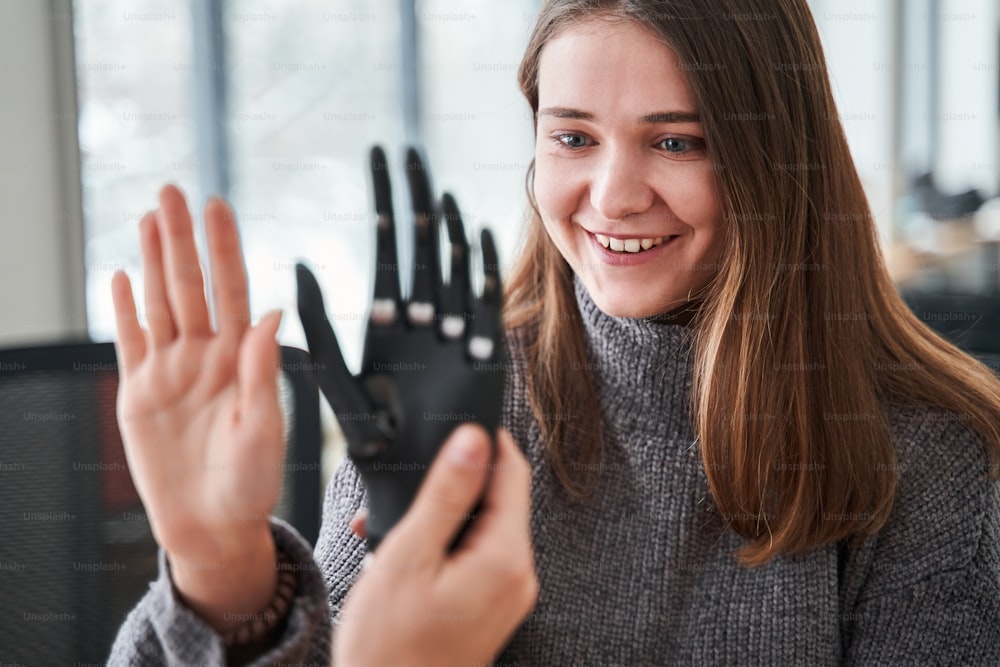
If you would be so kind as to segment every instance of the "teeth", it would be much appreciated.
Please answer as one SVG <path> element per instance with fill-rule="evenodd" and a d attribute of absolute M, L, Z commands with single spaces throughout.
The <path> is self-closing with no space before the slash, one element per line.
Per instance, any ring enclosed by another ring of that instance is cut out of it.
<path fill-rule="evenodd" d="M 665 237 L 661 237 L 638 239 L 634 238 L 630 239 L 620 239 L 599 234 L 594 234 L 597 240 L 604 248 L 609 248 L 613 251 L 619 252 L 636 253 L 659 245 L 664 242 Z"/>

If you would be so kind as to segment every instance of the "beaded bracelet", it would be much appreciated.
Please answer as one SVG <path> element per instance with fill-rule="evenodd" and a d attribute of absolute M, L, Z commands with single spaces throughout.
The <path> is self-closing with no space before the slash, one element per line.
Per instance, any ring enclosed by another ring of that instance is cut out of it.
<path fill-rule="evenodd" d="M 273 631 L 285 617 L 295 597 L 297 590 L 297 576 L 290 560 L 283 551 L 277 550 L 278 583 L 276 593 L 270 604 L 265 611 L 253 614 L 251 618 L 241 625 L 225 633 L 222 638 L 224 645 L 228 648 L 239 647 L 260 641 Z"/>

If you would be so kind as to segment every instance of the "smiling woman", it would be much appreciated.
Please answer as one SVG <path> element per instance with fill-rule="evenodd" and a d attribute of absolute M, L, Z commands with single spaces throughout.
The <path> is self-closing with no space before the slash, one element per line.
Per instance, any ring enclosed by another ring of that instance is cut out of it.
<path fill-rule="evenodd" d="M 535 118 L 535 154 L 527 185 L 533 213 L 506 291 L 507 377 L 502 420 L 532 467 L 530 526 L 539 588 L 537 606 L 502 647 L 468 632 L 483 617 L 415 611 L 404 634 L 380 627 L 393 638 L 432 638 L 442 664 L 459 655 L 498 655 L 503 664 L 544 665 L 978 663 L 994 661 L 1000 641 L 1000 383 L 989 370 L 931 332 L 901 303 L 883 263 L 871 214 L 837 114 L 817 31 L 805 0 L 547 0 L 519 68 L 519 82 Z M 352 618 L 350 593 L 362 570 L 363 549 L 350 518 L 368 502 L 358 470 L 346 461 L 327 490 L 322 533 L 312 560 L 286 525 L 270 522 L 272 540 L 300 574 L 285 626 L 277 623 L 264 661 L 322 661 L 328 648 L 330 610 L 341 646 L 365 646 L 358 633 L 379 631 Z M 182 654 L 190 662 L 223 651 L 215 631 L 173 598 L 167 570 L 123 628 L 117 654 L 178 651 L 178 637 L 206 649 Z M 524 563 L 530 545 L 508 540 L 504 560 Z M 461 590 L 451 602 L 509 600 Z M 184 546 L 208 548 L 211 538 L 186 531 Z M 526 512 L 509 525 L 527 531 Z M 191 432 L 187 446 L 198 447 L 204 435 Z M 234 253 L 227 258 L 234 277 L 240 264 Z"/>
<path fill-rule="evenodd" d="M 637 663 L 670 660 L 743 663 L 934 660 L 979 662 L 1000 647 L 1000 546 L 995 539 L 1000 511 L 996 478 L 1000 449 L 1000 385 L 991 371 L 928 330 L 902 303 L 885 269 L 872 216 L 844 135 L 815 26 L 804 0 L 594 2 L 550 0 L 542 11 L 519 71 L 521 88 L 536 114 L 536 149 L 527 187 L 534 207 L 525 245 L 508 283 L 508 323 L 525 361 L 521 399 L 530 406 L 530 429 L 514 433 L 562 488 L 537 485 L 534 505 L 594 512 L 574 526 L 535 517 L 535 540 L 593 566 L 614 552 L 620 577 L 601 576 L 592 581 L 601 596 L 567 587 L 548 557 L 539 557 L 540 617 L 561 607 L 631 604 L 608 591 L 633 589 L 627 571 L 644 583 L 631 597 L 638 627 L 614 626 L 638 643 L 629 654 Z M 556 629 L 529 619 L 514 652 L 537 656 L 533 642 Z M 648 519 L 624 526 L 612 519 L 626 509 L 643 508 Z M 560 656 L 612 659 L 590 643 Z M 973 609 L 990 622 L 968 624 L 962 609 Z M 693 617 L 718 619 L 694 635 Z M 948 553 L 947 564 L 932 563 L 927 553 Z M 971 575 L 980 589 L 956 582 Z M 933 636 L 956 637 L 948 647 Z M 734 557 L 757 570 L 737 569 Z"/>

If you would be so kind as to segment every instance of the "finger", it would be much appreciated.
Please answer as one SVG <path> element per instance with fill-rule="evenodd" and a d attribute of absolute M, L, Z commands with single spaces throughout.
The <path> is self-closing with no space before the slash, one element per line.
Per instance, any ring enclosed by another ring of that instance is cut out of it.
<path fill-rule="evenodd" d="M 212 271 L 212 288 L 217 318 L 216 322 L 219 333 L 240 338 L 250 325 L 250 312 L 246 270 L 237 226 L 232 211 L 224 201 L 213 197 L 205 207 L 205 216 L 207 242 Z"/>
<path fill-rule="evenodd" d="M 183 195 L 175 186 L 168 185 L 161 189 L 159 197 L 160 208 L 156 216 L 165 254 L 164 265 L 168 298 L 179 333 L 195 336 L 205 336 L 211 334 L 211 329 L 204 289 L 204 282 L 195 243 L 192 221 Z"/>
<path fill-rule="evenodd" d="M 512 541 L 530 541 L 531 492 L 531 468 L 520 449 L 506 429 L 497 430 L 497 450 L 488 487 L 484 493 L 480 510 L 478 514 L 455 553 L 456 559 L 462 559 L 464 553 L 476 550 L 482 542 L 491 540 Z"/>
<path fill-rule="evenodd" d="M 143 263 L 144 289 L 147 323 L 151 342 L 154 347 L 164 346 L 173 340 L 177 333 L 167 296 L 163 265 L 162 248 L 155 213 L 149 212 L 140 220 L 140 240 Z"/>
<path fill-rule="evenodd" d="M 415 568 L 435 567 L 443 561 L 456 534 L 461 530 L 480 497 L 487 481 L 491 447 L 487 433 L 479 425 L 465 424 L 456 429 L 448 438 L 433 463 L 407 513 L 381 543 L 378 553 L 380 561 Z"/>
<path fill-rule="evenodd" d="M 326 315 L 321 289 L 311 271 L 301 263 L 297 263 L 296 268 L 299 316 L 305 333 L 310 356 L 319 369 L 317 376 L 318 383 L 336 415 L 352 415 L 352 419 L 339 419 L 340 425 L 348 442 L 350 455 L 355 459 L 370 458 L 382 453 L 388 445 L 388 440 L 379 430 L 379 415 L 374 412 L 372 402 L 363 392 L 346 366 L 335 334 Z"/>
<path fill-rule="evenodd" d="M 117 271 L 112 278 L 112 295 L 116 320 L 117 337 L 115 342 L 119 365 L 123 373 L 127 373 L 139 363 L 145 355 L 146 349 L 145 337 L 139 324 L 136 307 L 129 279 L 123 271 Z"/>
<path fill-rule="evenodd" d="M 350 522 L 351 531 L 359 538 L 364 539 L 367 537 L 366 526 L 368 511 L 365 509 L 361 509 L 353 516 Z"/>
<path fill-rule="evenodd" d="M 258 432 L 262 429 L 271 427 L 275 408 L 280 405 L 279 401 L 277 377 L 280 354 L 280 350 L 275 337 L 282 318 L 282 312 L 278 310 L 266 314 L 260 321 L 244 338 L 240 347 L 237 371 L 237 383 L 239 418 L 242 426 L 250 431 Z"/>
<path fill-rule="evenodd" d="M 494 612 L 505 606 L 512 622 L 510 632 L 537 602 L 539 587 L 535 566 L 531 526 L 531 467 L 506 429 L 498 429 L 498 448 L 490 482 L 477 517 L 441 572 L 438 583 L 441 590 L 466 591 L 471 582 L 486 580 L 502 582 L 504 594 L 495 600 Z"/>
<path fill-rule="evenodd" d="M 440 270 L 437 258 L 438 237 L 433 208 L 431 189 L 428 173 L 416 149 L 411 147 L 407 152 L 406 161 L 406 173 L 410 192 L 415 225 L 414 242 L 414 272 L 413 287 L 407 309 L 408 320 L 413 326 L 429 326 L 435 321 L 437 286 L 440 281 Z"/>
<path fill-rule="evenodd" d="M 469 353 L 476 361 L 489 361 L 502 351 L 502 300 L 498 256 L 490 232 L 484 228 L 481 235 L 481 246 L 484 274 L 483 293 L 476 303 L 469 342 Z"/>
<path fill-rule="evenodd" d="M 398 258 L 394 217 L 393 212 L 391 188 L 386 157 L 381 147 L 375 146 L 371 152 L 371 168 L 377 217 L 376 267 L 374 300 L 370 317 L 372 323 L 378 325 L 391 325 L 396 323 L 401 312 L 402 301 L 398 269 Z"/>
<path fill-rule="evenodd" d="M 450 280 L 447 286 L 442 288 L 442 334 L 449 339 L 461 339 L 464 335 L 469 309 L 470 280 L 469 275 L 469 247 L 460 213 L 454 198 L 448 193 L 444 193 L 442 200 L 442 214 L 448 230 L 451 252 L 451 263 Z"/>

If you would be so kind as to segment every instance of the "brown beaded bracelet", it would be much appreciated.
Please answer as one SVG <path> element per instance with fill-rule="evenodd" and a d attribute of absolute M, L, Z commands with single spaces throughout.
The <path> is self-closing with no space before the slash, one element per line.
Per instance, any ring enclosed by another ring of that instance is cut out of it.
<path fill-rule="evenodd" d="M 290 560 L 283 551 L 278 550 L 277 555 L 278 582 L 275 595 L 268 607 L 262 612 L 252 614 L 250 619 L 241 625 L 225 633 L 222 638 L 224 645 L 228 648 L 239 647 L 255 643 L 261 640 L 274 630 L 285 617 L 295 597 L 297 590 L 297 576 Z"/>

